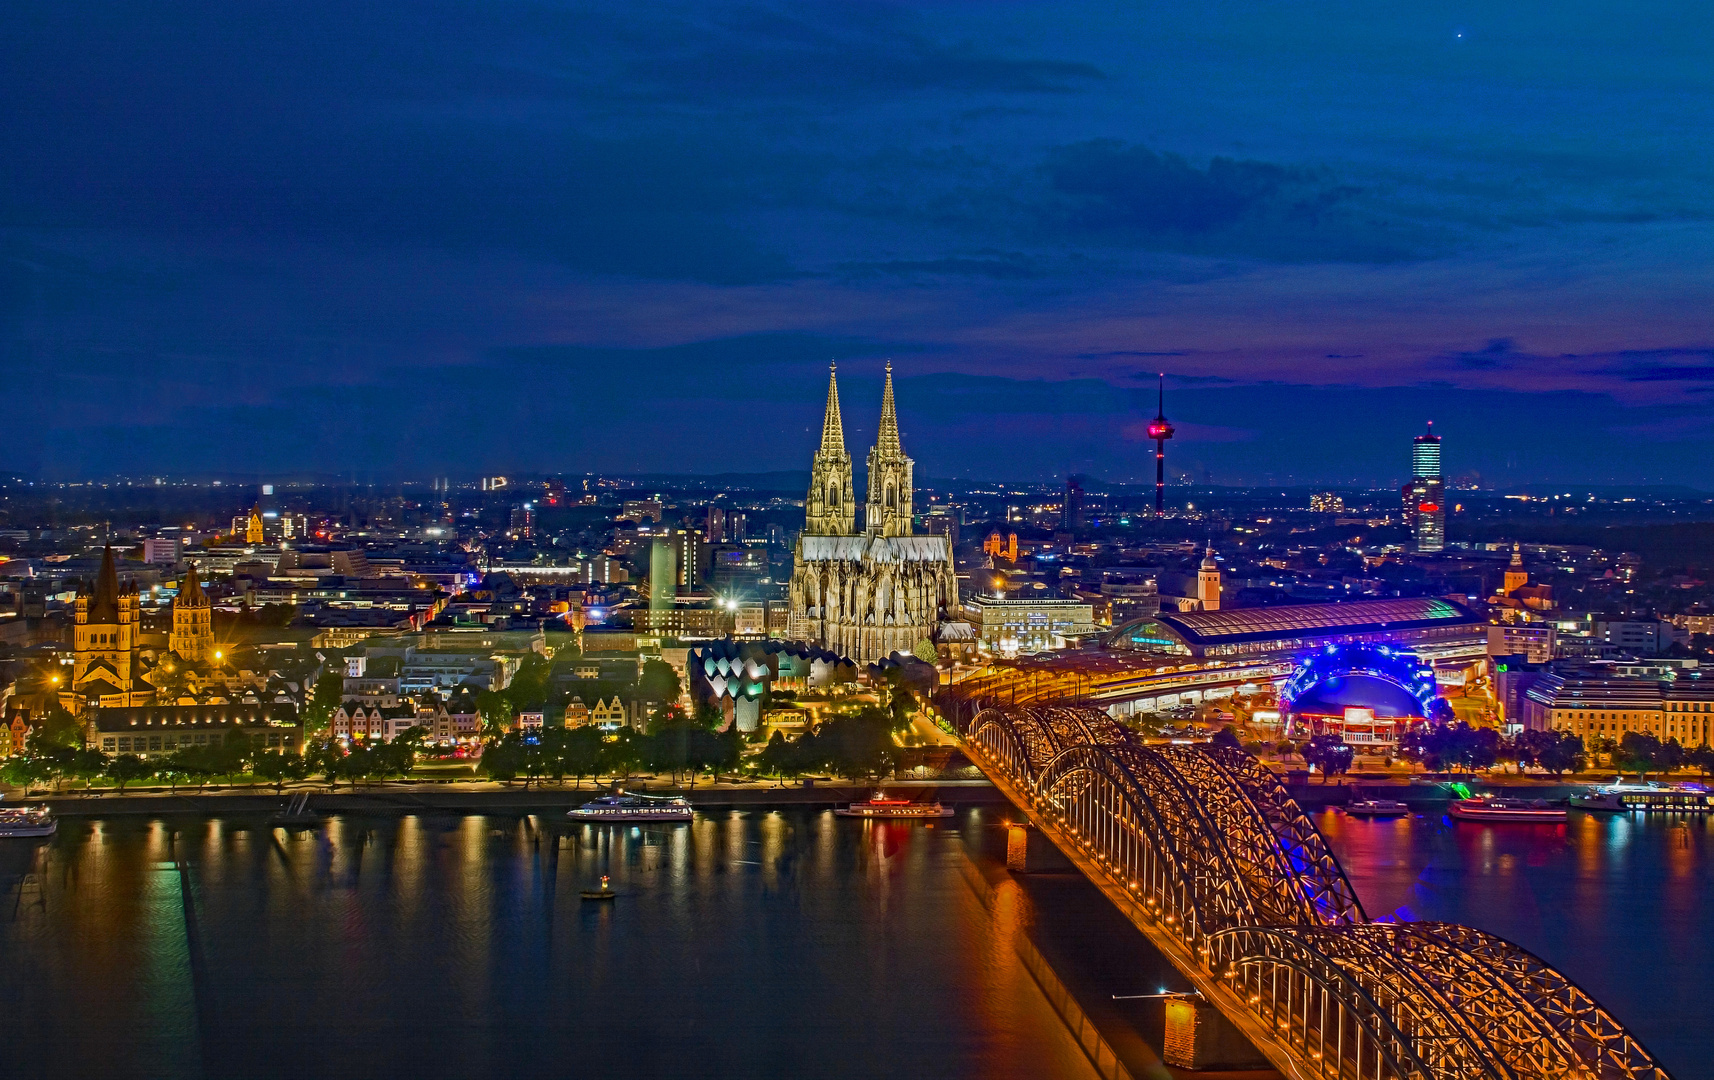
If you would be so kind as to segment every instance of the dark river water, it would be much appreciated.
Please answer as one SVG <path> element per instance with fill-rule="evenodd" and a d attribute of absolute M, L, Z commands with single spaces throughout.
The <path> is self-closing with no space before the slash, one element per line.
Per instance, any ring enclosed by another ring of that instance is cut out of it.
<path fill-rule="evenodd" d="M 1087 1077 L 1093 1072 L 1021 962 L 1015 942 L 1033 920 L 1083 930 L 1054 947 L 1101 954 L 1118 991 L 1168 979 L 1133 957 L 1140 941 L 1087 885 L 1060 875 L 995 902 L 980 882 L 998 878 L 999 813 L 987 808 L 928 826 L 852 822 L 818 811 L 723 811 L 686 826 L 580 826 L 520 815 L 338 818 L 311 833 L 269 829 L 261 818 L 67 819 L 51 843 L 0 842 L 0 1045 L 14 1074 L 47 1077 L 782 1077 Z M 1681 1080 L 1714 1080 L 1714 1036 L 1706 1019 L 1714 992 L 1710 825 L 1575 816 L 1567 828 L 1451 825 L 1432 819 L 1363 823 L 1332 815 L 1320 819 L 1371 914 L 1459 920 L 1511 937 L 1568 972 L 1625 1020 Z M 579 898 L 605 872 L 622 897 L 606 904 Z"/>

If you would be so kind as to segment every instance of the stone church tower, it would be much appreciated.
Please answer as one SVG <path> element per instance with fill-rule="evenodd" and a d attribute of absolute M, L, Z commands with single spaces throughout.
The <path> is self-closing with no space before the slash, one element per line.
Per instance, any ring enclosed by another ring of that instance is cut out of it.
<path fill-rule="evenodd" d="M 195 565 L 190 564 L 182 587 L 172 603 L 172 626 L 168 648 L 186 662 L 199 663 L 208 659 L 212 648 L 211 601 L 201 587 Z"/>
<path fill-rule="evenodd" d="M 790 590 L 792 635 L 858 662 L 875 662 L 897 652 L 911 652 L 923 641 L 932 643 L 937 628 L 958 601 L 950 541 L 942 535 L 913 536 L 913 463 L 904 453 L 899 433 L 890 364 L 884 386 L 881 421 L 876 443 L 869 453 L 864 532 L 856 532 L 850 458 L 845 448 L 835 378 L 831 374 L 821 447 L 813 459 L 804 530 L 798 541 Z"/>
<path fill-rule="evenodd" d="M 90 701 L 102 707 L 127 707 L 148 702 L 153 690 L 139 691 L 140 608 L 136 589 L 120 587 L 114 553 L 110 544 L 106 546 L 93 591 L 82 593 L 75 599 L 73 634 L 74 661 L 71 685 L 61 696 L 63 705 L 74 713 Z"/>

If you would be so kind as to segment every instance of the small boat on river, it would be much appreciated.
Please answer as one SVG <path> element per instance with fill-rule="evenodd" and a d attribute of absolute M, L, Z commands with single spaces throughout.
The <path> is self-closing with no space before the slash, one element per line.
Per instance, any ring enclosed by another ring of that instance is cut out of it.
<path fill-rule="evenodd" d="M 939 818 L 952 816 L 954 811 L 936 801 L 921 802 L 900 798 L 889 798 L 877 790 L 867 802 L 852 803 L 845 807 L 835 809 L 835 815 L 850 817 L 889 819 L 916 819 Z"/>
<path fill-rule="evenodd" d="M 1366 817 L 1397 817 L 1407 815 L 1411 812 L 1409 805 L 1398 801 L 1375 799 L 1354 800 L 1340 809 L 1349 816 Z"/>
<path fill-rule="evenodd" d="M 57 821 L 46 806 L 15 806 L 0 808 L 0 838 L 38 838 L 52 836 L 57 830 Z"/>
<path fill-rule="evenodd" d="M 1453 801 L 1449 809 L 1450 816 L 1459 820 L 1507 823 L 1564 823 L 1568 817 L 1568 810 L 1564 804 L 1540 800 L 1530 800 L 1489 796 L 1478 796 Z"/>
<path fill-rule="evenodd" d="M 581 898 L 585 901 L 609 901 L 615 899 L 618 894 L 610 886 L 610 879 L 608 875 L 601 875 L 599 889 L 581 891 Z"/>

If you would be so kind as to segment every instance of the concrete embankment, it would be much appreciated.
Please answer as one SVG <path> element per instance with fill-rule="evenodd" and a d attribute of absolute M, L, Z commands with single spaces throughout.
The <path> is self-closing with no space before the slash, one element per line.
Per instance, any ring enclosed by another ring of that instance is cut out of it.
<path fill-rule="evenodd" d="M 319 813 L 521 813 L 562 811 L 595 798 L 601 792 L 587 784 L 580 788 L 551 785 L 529 787 L 400 784 L 338 789 L 288 787 L 283 795 L 266 788 L 211 791 L 145 792 L 51 795 L 34 794 L 28 801 L 33 804 L 46 803 L 60 818 L 135 815 L 272 813 L 280 810 L 294 793 L 310 791 L 310 808 Z M 725 785 L 681 791 L 698 809 L 795 807 L 826 808 L 864 800 L 875 786 L 840 784 L 802 786 Z M 903 781 L 886 783 L 886 789 L 955 806 L 1000 804 L 1004 798 L 986 782 L 938 783 Z M 665 793 L 666 784 L 632 785 L 626 790 Z M 7 802 L 23 801 L 17 793 L 9 793 Z"/>

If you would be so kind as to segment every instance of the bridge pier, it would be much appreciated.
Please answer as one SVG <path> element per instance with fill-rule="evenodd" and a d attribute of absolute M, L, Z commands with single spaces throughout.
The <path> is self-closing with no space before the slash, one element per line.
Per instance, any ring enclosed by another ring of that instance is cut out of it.
<path fill-rule="evenodd" d="M 1006 866 L 1008 871 L 1014 873 L 1028 873 L 1028 853 L 1029 829 L 1026 823 L 1013 821 L 1007 825 L 1007 843 Z"/>
<path fill-rule="evenodd" d="M 1071 870 L 1074 866 L 1048 836 L 1024 820 L 1007 822 L 1006 868 L 1010 872 L 1016 874 Z"/>
<path fill-rule="evenodd" d="M 1163 1058 L 1168 1065 L 1189 1069 L 1207 1069 L 1214 1068 L 1245 1069 L 1268 1068 L 1268 1061 L 1214 1005 L 1199 996 L 1185 995 L 1166 999 L 1164 1003 L 1164 1037 Z"/>

